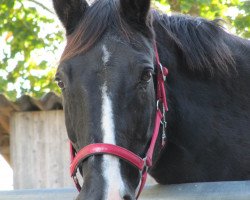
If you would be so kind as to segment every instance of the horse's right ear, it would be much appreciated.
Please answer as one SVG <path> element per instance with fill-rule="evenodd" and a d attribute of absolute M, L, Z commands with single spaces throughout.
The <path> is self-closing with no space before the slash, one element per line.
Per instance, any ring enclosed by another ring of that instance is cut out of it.
<path fill-rule="evenodd" d="M 121 8 L 122 13 L 126 20 L 134 24 L 134 23 L 138 25 L 142 25 L 146 24 L 147 21 L 147 17 L 149 13 L 150 8 L 151 0 L 120 0 Z"/>
<path fill-rule="evenodd" d="M 53 2 L 54 8 L 60 20 L 64 26 L 66 30 L 66 34 L 68 35 L 73 32 L 75 28 L 79 22 L 83 15 L 85 11 L 88 6 L 88 3 L 85 1 L 87 0 L 53 0 Z"/>

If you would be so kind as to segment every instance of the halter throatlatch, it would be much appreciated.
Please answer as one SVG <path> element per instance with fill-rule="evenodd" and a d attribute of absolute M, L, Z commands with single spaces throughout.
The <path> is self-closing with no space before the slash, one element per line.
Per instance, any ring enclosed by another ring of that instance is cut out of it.
<path fill-rule="evenodd" d="M 146 182 L 147 176 L 148 168 L 152 166 L 152 159 L 155 147 L 156 142 L 159 134 L 160 127 L 162 123 L 162 146 L 165 146 L 166 140 L 166 135 L 165 131 L 167 123 L 166 122 L 165 114 L 168 110 L 168 106 L 166 96 L 165 86 L 164 84 L 166 77 L 168 74 L 168 69 L 162 66 L 160 62 L 159 57 L 158 50 L 155 44 L 155 53 L 157 69 L 157 91 L 156 95 L 157 99 L 157 106 L 154 129 L 150 145 L 146 154 L 146 158 L 142 158 L 130 151 L 122 147 L 116 145 L 103 143 L 96 143 L 88 145 L 83 148 L 77 153 L 70 142 L 71 159 L 70 172 L 78 191 L 82 190 L 76 175 L 79 164 L 84 161 L 89 157 L 95 155 L 109 154 L 117 157 L 128 162 L 139 170 L 141 174 L 141 178 L 140 185 L 138 192 L 136 196 L 136 200 L 138 198 Z"/>

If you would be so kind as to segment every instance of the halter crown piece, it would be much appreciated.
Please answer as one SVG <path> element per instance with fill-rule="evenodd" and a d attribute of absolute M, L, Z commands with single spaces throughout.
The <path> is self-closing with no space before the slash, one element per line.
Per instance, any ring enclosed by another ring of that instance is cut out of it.
<path fill-rule="evenodd" d="M 141 177 L 140 186 L 136 196 L 137 200 L 146 182 L 147 176 L 148 168 L 152 166 L 152 159 L 156 141 L 159 135 L 160 126 L 162 123 L 162 147 L 164 147 L 166 142 L 166 135 L 165 131 L 167 123 L 166 122 L 165 114 L 168 110 L 168 106 L 166 97 L 166 93 L 164 84 L 166 77 L 168 74 L 168 69 L 161 65 L 157 48 L 155 43 L 154 47 L 157 69 L 157 91 L 156 95 L 157 99 L 157 109 L 156 113 L 154 129 L 150 144 L 145 158 L 142 158 L 130 151 L 122 147 L 116 145 L 103 143 L 96 143 L 88 145 L 83 148 L 77 153 L 74 148 L 70 142 L 71 163 L 70 168 L 70 173 L 79 192 L 81 189 L 81 187 L 78 180 L 76 175 L 79 164 L 84 161 L 89 157 L 95 155 L 109 154 L 120 158 L 126 161 L 137 168 L 141 172 Z"/>

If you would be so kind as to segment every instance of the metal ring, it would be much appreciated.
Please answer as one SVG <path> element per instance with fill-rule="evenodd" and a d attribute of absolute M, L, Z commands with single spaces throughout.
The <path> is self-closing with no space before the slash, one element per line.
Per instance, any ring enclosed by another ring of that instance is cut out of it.
<path fill-rule="evenodd" d="M 159 110 L 159 106 L 160 100 L 157 100 L 157 102 L 156 106 L 157 110 Z"/>

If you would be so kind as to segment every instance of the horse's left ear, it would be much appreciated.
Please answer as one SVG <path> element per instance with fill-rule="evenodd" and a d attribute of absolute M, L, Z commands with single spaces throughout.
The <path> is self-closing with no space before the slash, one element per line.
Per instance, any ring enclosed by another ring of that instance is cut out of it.
<path fill-rule="evenodd" d="M 147 21 L 148 13 L 149 15 L 150 5 L 150 0 L 120 0 L 121 9 L 122 13 L 123 14 L 125 19 L 130 22 L 139 24 L 140 25 L 145 25 Z"/>
<path fill-rule="evenodd" d="M 66 34 L 68 35 L 73 32 L 76 26 L 77 26 L 81 19 L 84 14 L 85 11 L 88 6 L 88 2 L 87 4 L 86 0 L 53 0 L 53 2 L 54 8 L 60 20 L 64 26 L 66 30 Z"/>

